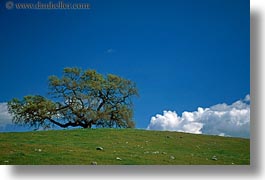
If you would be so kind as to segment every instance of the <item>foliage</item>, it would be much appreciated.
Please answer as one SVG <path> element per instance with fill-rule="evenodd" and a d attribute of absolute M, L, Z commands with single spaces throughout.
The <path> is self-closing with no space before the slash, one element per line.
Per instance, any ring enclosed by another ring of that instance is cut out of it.
<path fill-rule="evenodd" d="M 94 70 L 89 70 L 83 71 L 78 68 L 65 68 L 62 77 L 52 76 L 49 77 L 49 84 L 51 100 L 39 95 L 33 95 L 25 96 L 22 100 L 16 99 L 12 99 L 8 104 L 9 111 L 13 116 L 13 122 L 17 124 L 27 124 L 38 128 L 41 126 L 45 128 L 55 125 L 65 128 L 70 126 L 75 127 L 79 126 L 85 128 L 90 128 L 94 125 L 98 127 L 134 127 L 133 114 L 133 106 L 131 97 L 138 95 L 136 84 L 131 81 L 112 74 L 105 76 L 98 73 Z"/>

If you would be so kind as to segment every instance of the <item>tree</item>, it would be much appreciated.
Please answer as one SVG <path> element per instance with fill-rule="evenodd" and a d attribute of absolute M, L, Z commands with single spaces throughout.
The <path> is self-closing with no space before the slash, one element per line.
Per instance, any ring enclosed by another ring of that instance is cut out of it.
<path fill-rule="evenodd" d="M 49 77 L 50 99 L 44 97 L 39 95 L 30 95 L 26 96 L 21 100 L 15 98 L 8 102 L 8 111 L 12 114 L 14 123 L 17 124 L 29 125 L 37 128 L 42 127 L 46 128 L 52 125 L 56 125 L 60 127 L 65 128 L 70 126 L 75 127 L 91 128 L 93 125 L 97 127 L 109 127 L 132 128 L 136 125 L 132 119 L 133 115 L 133 110 L 132 97 L 138 95 L 136 84 L 133 82 L 112 74 L 105 76 L 98 73 L 94 70 L 88 70 L 84 71 L 78 68 L 65 68 L 62 77 L 52 76 Z"/>

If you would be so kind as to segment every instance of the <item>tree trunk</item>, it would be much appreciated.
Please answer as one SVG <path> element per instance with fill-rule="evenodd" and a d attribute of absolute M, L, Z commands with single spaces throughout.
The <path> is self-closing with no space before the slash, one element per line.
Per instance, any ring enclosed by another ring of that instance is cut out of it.
<path fill-rule="evenodd" d="M 85 125 L 84 123 L 84 126 L 81 126 L 86 129 L 88 128 L 91 128 L 92 127 L 92 123 L 86 123 Z"/>

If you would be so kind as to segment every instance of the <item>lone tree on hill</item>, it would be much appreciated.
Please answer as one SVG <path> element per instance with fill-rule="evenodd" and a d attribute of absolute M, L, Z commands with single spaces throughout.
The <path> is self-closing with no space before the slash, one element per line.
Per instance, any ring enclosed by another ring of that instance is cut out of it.
<path fill-rule="evenodd" d="M 101 75 L 94 70 L 88 70 L 84 71 L 78 68 L 65 68 L 63 72 L 63 76 L 60 78 L 56 76 L 49 76 L 49 83 L 51 100 L 39 95 L 30 95 L 26 96 L 21 100 L 15 98 L 8 102 L 8 110 L 13 116 L 13 122 L 16 124 L 29 125 L 37 128 L 42 127 L 46 128 L 52 125 L 56 125 L 60 127 L 65 128 L 70 126 L 75 127 L 91 128 L 93 125 L 97 127 L 108 127 L 133 128 L 135 125 L 132 119 L 133 113 L 131 97 L 138 94 L 135 83 L 115 75 L 109 74 L 106 76 Z"/>

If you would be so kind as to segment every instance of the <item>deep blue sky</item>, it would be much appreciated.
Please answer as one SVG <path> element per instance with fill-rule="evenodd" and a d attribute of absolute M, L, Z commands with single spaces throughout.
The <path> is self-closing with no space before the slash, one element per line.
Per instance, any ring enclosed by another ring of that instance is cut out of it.
<path fill-rule="evenodd" d="M 249 0 L 165 0 L 161 1 L 139 0 L 84 0 L 78 2 L 87 2 L 91 4 L 91 10 L 5 10 L 5 1 L 1 1 L 0 16 L 0 68 L 1 87 L 0 102 L 6 102 L 15 97 L 21 98 L 25 95 L 32 94 L 48 95 L 47 79 L 49 75 L 60 75 L 64 67 L 77 67 L 94 69 L 103 74 L 109 73 L 116 74 L 136 82 L 141 97 L 135 100 L 135 120 L 138 128 L 146 128 L 151 117 L 165 110 L 172 110 L 178 113 L 196 110 L 198 106 L 207 107 L 219 103 L 230 103 L 243 98 L 250 92 L 249 14 Z"/>

